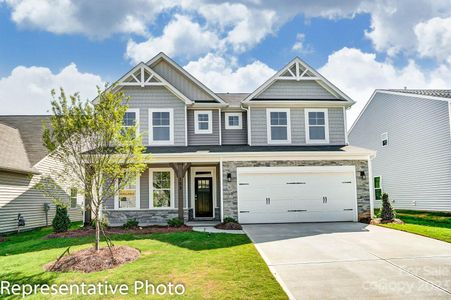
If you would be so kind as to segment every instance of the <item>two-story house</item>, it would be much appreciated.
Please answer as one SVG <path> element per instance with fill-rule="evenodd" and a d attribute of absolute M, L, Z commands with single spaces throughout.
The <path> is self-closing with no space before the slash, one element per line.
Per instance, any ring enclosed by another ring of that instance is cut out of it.
<path fill-rule="evenodd" d="M 268 223 L 334 221 L 356 221 L 369 218 L 371 213 L 370 188 L 371 169 L 370 161 L 375 152 L 347 145 L 346 111 L 355 102 L 299 58 L 295 58 L 252 93 L 214 93 L 162 52 L 148 62 L 139 64 L 117 81 L 116 87 L 130 97 L 129 108 L 124 121 L 124 127 L 137 124 L 149 157 L 148 169 L 104 205 L 104 214 L 112 225 L 122 225 L 127 219 L 136 218 L 141 224 L 162 223 L 177 216 L 178 198 L 183 197 L 185 220 L 221 220 L 229 215 L 242 223 Z M 183 163 L 187 172 L 177 175 L 172 166 L 176 163 Z"/>
<path fill-rule="evenodd" d="M 378 155 L 373 162 L 374 197 L 376 206 L 380 206 L 383 191 L 388 193 L 395 208 L 399 209 L 443 211 L 451 211 L 451 90 L 423 89 L 398 89 L 396 90 L 376 90 L 350 130 L 349 139 L 353 144 L 377 150 Z"/>

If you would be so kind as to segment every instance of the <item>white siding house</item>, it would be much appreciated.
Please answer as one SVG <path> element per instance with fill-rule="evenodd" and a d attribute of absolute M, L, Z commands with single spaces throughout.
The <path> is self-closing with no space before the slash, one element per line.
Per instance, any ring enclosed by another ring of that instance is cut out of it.
<path fill-rule="evenodd" d="M 373 168 L 373 174 L 376 179 L 376 193 L 387 192 L 394 203 L 394 208 L 403 209 L 443 211 L 451 211 L 451 145 L 450 116 L 451 90 L 376 90 L 359 117 L 349 131 L 349 140 L 351 144 L 377 150 L 377 155 L 372 164 Z M 380 206 L 380 201 L 376 200 L 376 206 Z"/>

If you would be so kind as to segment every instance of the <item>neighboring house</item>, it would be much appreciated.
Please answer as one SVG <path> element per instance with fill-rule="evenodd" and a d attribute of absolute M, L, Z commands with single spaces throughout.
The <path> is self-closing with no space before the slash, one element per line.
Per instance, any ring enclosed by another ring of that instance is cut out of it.
<path fill-rule="evenodd" d="M 227 216 L 236 218 L 242 223 L 262 223 L 340 221 L 354 221 L 368 219 L 371 213 L 370 188 L 370 159 L 375 153 L 369 150 L 348 146 L 346 124 L 346 111 L 355 102 L 299 58 L 294 59 L 252 93 L 214 93 L 162 52 L 146 63 L 140 63 L 117 81 L 115 88 L 130 96 L 129 108 L 124 120 L 124 127 L 137 124 L 150 158 L 148 169 L 104 205 L 104 214 L 112 225 L 121 225 L 131 218 L 136 218 L 141 224 L 164 223 L 177 216 L 177 178 L 170 163 L 191 163 L 182 180 L 185 220 L 221 220 Z"/>
<path fill-rule="evenodd" d="M 387 192 L 394 203 L 394 207 L 400 209 L 451 211 L 451 133 L 450 128 L 451 116 L 450 112 L 451 98 L 451 90 L 376 90 L 352 127 L 349 133 L 349 139 L 352 144 L 377 150 L 377 156 L 373 161 L 373 170 L 376 205 L 380 206 L 380 200 L 383 192 Z"/>
<path fill-rule="evenodd" d="M 36 186 L 43 178 L 47 178 L 59 165 L 48 156 L 47 150 L 43 145 L 42 138 L 42 123 L 49 124 L 49 116 L 0 116 L 0 233 L 16 231 L 18 227 L 18 213 L 25 219 L 25 226 L 20 228 L 22 230 L 45 226 L 51 224 L 55 211 L 52 201 L 43 194 L 42 190 Z M 68 188 L 61 188 L 61 196 L 71 202 L 68 210 L 72 221 L 82 221 L 82 214 L 80 208 L 82 197 L 78 196 L 75 190 Z M 46 215 L 44 208 L 45 203 L 49 204 L 50 209 Z"/>

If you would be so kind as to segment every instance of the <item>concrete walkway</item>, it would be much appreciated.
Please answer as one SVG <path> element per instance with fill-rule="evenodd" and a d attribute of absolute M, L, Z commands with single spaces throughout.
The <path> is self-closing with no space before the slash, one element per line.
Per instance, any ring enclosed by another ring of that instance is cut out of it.
<path fill-rule="evenodd" d="M 242 230 L 228 230 L 218 229 L 214 227 L 208 226 L 194 226 L 193 229 L 193 231 L 201 232 L 214 233 L 218 233 L 237 234 L 244 234 L 246 233 Z"/>
<path fill-rule="evenodd" d="M 371 225 L 356 223 L 305 223 L 299 224 L 244 225 L 244 230 L 252 240 L 275 276 L 292 299 L 437 299 L 451 299 L 451 244 L 412 234 Z"/>

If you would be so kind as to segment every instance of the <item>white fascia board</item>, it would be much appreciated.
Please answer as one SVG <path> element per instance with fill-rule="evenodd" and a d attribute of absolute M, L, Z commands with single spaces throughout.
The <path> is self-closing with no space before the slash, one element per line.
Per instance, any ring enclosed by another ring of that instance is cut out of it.
<path fill-rule="evenodd" d="M 189 109 L 193 109 L 200 108 L 204 109 L 209 108 L 223 108 L 228 106 L 228 104 L 224 103 L 209 103 L 193 102 L 193 104 L 189 106 Z"/>
<path fill-rule="evenodd" d="M 353 104 L 347 101 L 320 101 L 322 100 L 317 101 L 313 101 L 291 100 L 286 100 L 263 101 L 254 100 L 243 104 L 243 106 L 248 107 L 349 107 Z"/>
<path fill-rule="evenodd" d="M 195 83 L 202 89 L 220 103 L 224 104 L 228 104 L 218 96 L 211 90 L 200 81 L 178 64 L 163 52 L 161 52 L 147 62 L 146 65 L 150 66 L 161 59 L 163 59 L 186 76 Z"/>
<path fill-rule="evenodd" d="M 424 99 L 433 100 L 450 102 L 451 100 L 450 98 L 439 97 L 435 96 L 425 95 L 420 95 L 412 93 L 407 93 L 392 91 L 384 90 L 380 89 L 376 89 L 375 92 L 380 93 L 396 95 L 411 97 L 419 98 Z"/>

